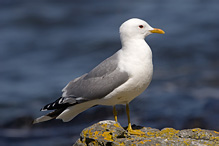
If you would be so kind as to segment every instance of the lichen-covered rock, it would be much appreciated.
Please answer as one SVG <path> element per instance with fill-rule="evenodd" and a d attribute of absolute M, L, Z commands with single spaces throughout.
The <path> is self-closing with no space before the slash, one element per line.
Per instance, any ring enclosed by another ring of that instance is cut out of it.
<path fill-rule="evenodd" d="M 112 146 L 123 145 L 127 146 L 132 145 L 143 146 L 167 146 L 171 145 L 173 146 L 177 145 L 184 146 L 188 145 L 191 146 L 196 146 L 198 145 L 203 146 L 207 146 L 211 145 L 214 146 L 219 145 L 219 132 L 214 131 L 210 130 L 203 130 L 198 128 L 194 129 L 181 130 L 176 130 L 172 128 L 165 128 L 161 130 L 156 129 L 152 128 L 136 126 L 134 124 L 133 129 L 138 129 L 145 133 L 144 135 L 132 135 L 127 132 L 120 124 L 114 121 L 108 121 L 102 121 L 91 126 L 85 129 L 81 132 L 80 137 L 74 145 L 75 146 L 95 146 L 99 145 L 104 146 Z"/>

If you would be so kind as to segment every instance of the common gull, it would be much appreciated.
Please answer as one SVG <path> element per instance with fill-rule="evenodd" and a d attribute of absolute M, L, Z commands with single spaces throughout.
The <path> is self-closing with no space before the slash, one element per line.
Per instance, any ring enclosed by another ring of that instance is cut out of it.
<path fill-rule="evenodd" d="M 131 126 L 129 111 L 129 102 L 139 95 L 147 88 L 151 81 L 153 72 L 152 55 L 151 49 L 145 41 L 145 37 L 153 33 L 157 33 L 164 34 L 163 30 L 151 27 L 148 23 L 140 19 L 136 18 L 132 18 L 124 22 L 120 27 L 120 36 L 122 48 L 110 57 L 106 59 L 89 72 L 69 82 L 66 86 L 62 91 L 63 93 L 61 97 L 55 101 L 47 105 L 40 110 L 44 111 L 49 110 L 54 110 L 54 111 L 46 115 L 40 117 L 34 120 L 34 123 L 37 123 L 53 119 L 61 119 L 65 122 L 68 122 L 80 113 L 86 110 L 91 107 L 98 105 L 104 105 L 113 106 L 113 113 L 116 122 L 117 120 L 117 113 L 115 105 L 120 104 L 126 105 L 126 109 L 128 120 L 128 126 L 127 131 L 135 133 Z"/>

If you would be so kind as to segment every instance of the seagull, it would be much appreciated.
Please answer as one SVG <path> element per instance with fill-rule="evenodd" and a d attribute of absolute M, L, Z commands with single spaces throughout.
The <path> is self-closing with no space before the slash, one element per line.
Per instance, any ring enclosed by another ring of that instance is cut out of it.
<path fill-rule="evenodd" d="M 163 30 L 157 28 L 153 28 L 146 22 L 140 19 L 136 18 L 132 18 L 124 22 L 120 27 L 120 36 L 122 48 L 110 57 L 102 62 L 89 72 L 71 81 L 64 87 L 62 96 L 53 102 L 48 104 L 41 109 L 41 111 L 54 110 L 49 113 L 34 120 L 33 124 L 54 119 L 60 119 L 64 121 L 62 122 L 67 122 L 71 120 L 80 113 L 94 106 L 98 105 L 102 105 L 113 106 L 113 112 L 116 123 L 117 121 L 117 116 L 116 105 L 121 104 L 126 105 L 126 109 L 128 120 L 128 132 L 136 133 L 131 126 L 129 110 L 129 104 L 132 100 L 143 92 L 149 85 L 152 79 L 153 71 L 152 52 L 149 46 L 145 41 L 145 37 L 153 33 L 165 34 Z"/>

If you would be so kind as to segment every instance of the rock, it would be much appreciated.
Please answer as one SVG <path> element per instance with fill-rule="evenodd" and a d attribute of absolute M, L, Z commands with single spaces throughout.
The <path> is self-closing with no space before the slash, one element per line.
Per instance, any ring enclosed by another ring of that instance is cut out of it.
<path fill-rule="evenodd" d="M 132 135 L 127 132 L 118 122 L 108 120 L 106 121 L 102 121 L 95 124 L 85 129 L 81 132 L 80 137 L 73 146 L 95 146 L 99 145 L 104 146 L 112 146 L 123 145 L 127 146 L 132 145 L 147 145 L 149 146 L 154 145 L 167 146 L 172 145 L 172 146 L 176 145 L 184 146 L 188 145 L 191 146 L 195 146 L 199 145 L 202 146 L 213 145 L 211 146 L 219 145 L 219 132 L 211 130 L 204 130 L 199 128 L 183 130 L 176 130 L 172 128 L 166 128 L 159 130 L 154 128 L 137 126 L 133 125 L 133 129 L 138 129 L 145 133 L 145 135 Z"/>

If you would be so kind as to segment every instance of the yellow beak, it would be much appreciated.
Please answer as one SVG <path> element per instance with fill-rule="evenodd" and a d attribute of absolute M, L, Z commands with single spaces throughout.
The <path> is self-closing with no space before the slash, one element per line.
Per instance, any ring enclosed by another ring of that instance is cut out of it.
<path fill-rule="evenodd" d="M 149 31 L 152 33 L 155 33 L 164 34 L 166 33 L 162 30 L 157 28 L 153 28 L 155 29 Z"/>

